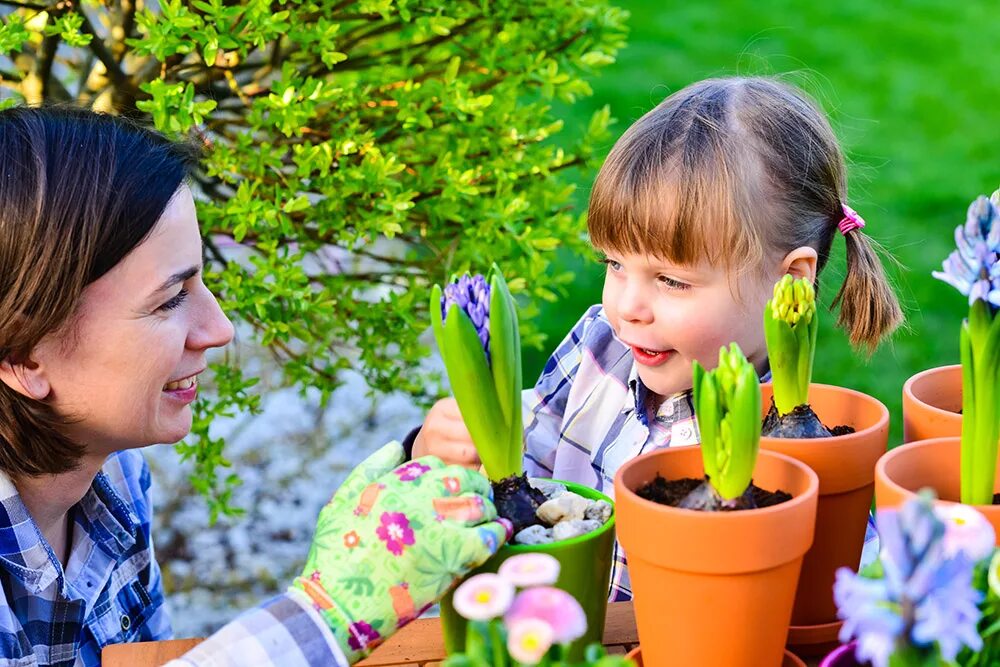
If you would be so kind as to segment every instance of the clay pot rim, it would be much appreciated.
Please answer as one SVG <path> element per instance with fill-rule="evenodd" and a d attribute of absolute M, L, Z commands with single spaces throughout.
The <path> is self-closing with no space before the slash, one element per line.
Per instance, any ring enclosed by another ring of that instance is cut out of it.
<path fill-rule="evenodd" d="M 818 441 L 824 442 L 849 443 L 854 440 L 866 438 L 879 431 L 888 428 L 890 417 L 890 412 L 886 405 L 876 398 L 863 392 L 842 386 L 817 383 L 809 383 L 810 391 L 814 388 L 839 391 L 850 395 L 854 398 L 868 402 L 876 406 L 880 414 L 879 419 L 872 425 L 854 432 L 837 436 L 810 439 L 798 438 L 775 438 L 768 436 L 762 436 L 762 439 L 786 441 L 791 443 L 798 442 L 807 442 L 814 443 Z M 774 383 L 769 382 L 760 384 L 770 386 Z"/>
<path fill-rule="evenodd" d="M 612 513 L 609 519 L 598 529 L 572 538 L 539 545 L 529 545 L 508 543 L 503 546 L 504 549 L 515 554 L 524 553 L 532 553 L 544 550 L 546 548 L 569 546 L 596 539 L 610 530 L 615 530 L 616 519 L 615 502 L 605 494 L 591 487 L 568 481 L 546 478 L 546 481 L 562 484 L 570 491 L 591 499 L 604 500 L 612 506 Z"/>
<path fill-rule="evenodd" d="M 759 508 L 729 512 L 709 512 L 669 506 L 641 498 L 633 489 L 627 487 L 621 478 L 630 465 L 626 464 L 620 467 L 615 476 L 616 488 L 626 493 L 630 502 L 636 503 L 640 508 L 668 513 L 701 517 L 707 521 L 716 521 L 722 523 L 741 520 L 741 515 L 764 516 L 768 514 L 776 514 L 789 511 L 809 501 L 811 497 L 819 495 L 819 479 L 817 474 L 808 466 L 795 458 L 769 450 L 759 449 L 758 457 L 765 456 L 779 459 L 804 474 L 808 481 L 808 485 L 804 492 L 783 503 L 764 508 Z M 696 445 L 658 449 L 642 456 L 666 455 L 670 452 L 690 449 Z"/>
<path fill-rule="evenodd" d="M 916 492 L 899 484 L 886 472 L 886 468 L 891 461 L 900 455 L 911 454 L 914 450 L 937 445 L 947 442 L 960 444 L 961 438 L 957 436 L 949 436 L 920 440 L 902 444 L 890 450 L 880 458 L 876 465 L 875 471 L 876 477 L 881 479 L 883 484 L 897 494 L 908 496 L 915 496 Z M 988 513 L 992 515 L 1000 514 L 1000 505 L 967 505 L 984 514 Z M 965 504 L 960 501 L 938 498 L 933 502 L 949 504 Z"/>
<path fill-rule="evenodd" d="M 916 492 L 903 486 L 894 480 L 892 476 L 888 475 L 886 469 L 899 456 L 910 454 L 915 450 L 947 442 L 960 442 L 960 437 L 948 436 L 915 441 L 902 444 L 889 450 L 877 461 L 875 469 L 875 476 L 881 479 L 884 484 L 898 494 L 907 495 L 916 495 Z M 936 502 L 959 504 L 955 501 L 951 501 L 937 498 Z"/>
<path fill-rule="evenodd" d="M 939 373 L 961 368 L 961 364 L 950 365 L 933 367 L 920 372 L 907 379 L 903 387 L 903 396 L 922 406 L 934 414 L 946 417 L 952 417 L 956 419 L 961 419 L 962 415 L 949 410 L 943 409 L 919 399 L 913 392 L 913 385 L 929 376 Z"/>
<path fill-rule="evenodd" d="M 805 665 L 801 658 L 800 658 L 787 648 L 784 648 L 784 658 L 786 662 L 791 661 L 793 665 Z M 641 658 L 641 646 L 638 646 L 629 651 L 625 658 Z"/>

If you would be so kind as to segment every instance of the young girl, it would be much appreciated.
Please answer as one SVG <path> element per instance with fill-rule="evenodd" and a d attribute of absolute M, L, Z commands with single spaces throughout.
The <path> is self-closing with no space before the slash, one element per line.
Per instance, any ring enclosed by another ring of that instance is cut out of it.
<path fill-rule="evenodd" d="M 761 313 L 775 283 L 783 274 L 809 278 L 817 286 L 835 237 L 842 234 L 847 246 L 847 274 L 834 303 L 840 306 L 838 324 L 846 330 L 853 345 L 872 349 L 902 321 L 901 310 L 863 228 L 864 222 L 848 206 L 843 154 L 825 117 L 803 92 L 772 79 L 729 78 L 700 81 L 669 97 L 629 128 L 616 144 L 599 172 L 590 200 L 588 223 L 591 241 L 608 265 L 601 304 L 590 308 L 552 355 L 534 389 L 524 393 L 527 474 L 585 483 L 611 496 L 615 473 L 626 460 L 661 447 L 699 443 L 690 390 L 693 360 L 713 369 L 721 346 L 736 341 L 766 380 L 769 374 Z M 413 444 L 414 455 L 435 454 L 450 462 L 473 465 L 479 461 L 453 399 L 445 399 L 432 408 Z M 612 600 L 632 598 L 621 550 L 616 545 L 616 563 L 612 577 Z"/>

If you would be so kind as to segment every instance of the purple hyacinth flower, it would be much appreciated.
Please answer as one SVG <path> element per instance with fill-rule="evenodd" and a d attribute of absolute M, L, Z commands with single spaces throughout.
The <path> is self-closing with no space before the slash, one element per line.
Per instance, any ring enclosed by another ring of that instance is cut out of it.
<path fill-rule="evenodd" d="M 928 650 L 935 646 L 945 660 L 952 661 L 962 648 L 981 649 L 982 641 L 978 631 L 982 593 L 974 588 L 972 579 L 975 563 L 961 551 L 948 550 L 944 523 L 935 513 L 930 499 L 922 497 L 907 503 L 899 510 L 883 510 L 878 513 L 878 527 L 882 549 L 879 557 L 883 573 L 880 579 L 867 578 L 843 567 L 838 571 L 834 591 L 839 617 L 845 621 L 839 638 L 845 642 L 853 637 L 858 639 L 857 659 L 870 661 L 874 667 L 886 667 L 894 650 L 902 643 Z"/>
<path fill-rule="evenodd" d="M 958 226 L 955 231 L 956 248 L 943 263 L 942 270 L 933 272 L 933 276 L 951 285 L 968 297 L 970 306 L 979 299 L 989 303 L 994 313 L 1000 310 L 1000 227 L 1000 197 L 995 193 L 993 198 L 979 197 L 969 207 L 965 224 Z"/>
<path fill-rule="evenodd" d="M 464 310 L 472 322 L 486 354 L 488 364 L 490 360 L 490 336 L 489 329 L 490 323 L 489 312 L 491 293 L 490 286 L 483 275 L 479 274 L 471 277 L 467 274 L 445 286 L 442 295 L 441 310 L 442 320 L 446 320 L 449 309 L 453 304 Z"/>

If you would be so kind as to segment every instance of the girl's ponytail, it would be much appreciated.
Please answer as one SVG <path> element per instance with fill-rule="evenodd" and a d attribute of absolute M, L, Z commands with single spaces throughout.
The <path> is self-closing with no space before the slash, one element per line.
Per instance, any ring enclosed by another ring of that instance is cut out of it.
<path fill-rule="evenodd" d="M 847 267 L 845 279 L 832 305 L 839 306 L 838 325 L 846 331 L 853 346 L 866 348 L 869 353 L 873 352 L 880 342 L 903 322 L 903 313 L 876 251 L 876 243 L 868 238 L 859 227 L 845 231 Z"/>

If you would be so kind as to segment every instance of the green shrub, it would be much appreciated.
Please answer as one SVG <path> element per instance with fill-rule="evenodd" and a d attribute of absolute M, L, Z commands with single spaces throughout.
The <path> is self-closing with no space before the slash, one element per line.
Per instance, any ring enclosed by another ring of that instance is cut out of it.
<path fill-rule="evenodd" d="M 624 40 L 626 14 L 601 0 L 462 1 L 400 0 L 285 2 L 160 1 L 155 12 L 132 0 L 31 2 L 1 1 L 0 74 L 5 103 L 67 101 L 150 120 L 163 132 L 197 135 L 210 149 L 197 180 L 209 283 L 232 318 L 251 326 L 282 366 L 286 382 L 330 396 L 343 369 L 358 368 L 376 391 L 402 390 L 424 398 L 435 380 L 417 367 L 429 351 L 420 338 L 427 327 L 427 287 L 455 273 L 500 263 L 522 305 L 525 344 L 540 345 L 541 337 L 530 321 L 540 300 L 553 300 L 573 277 L 552 269 L 554 249 L 581 250 L 585 243 L 580 213 L 571 209 L 568 169 L 588 169 L 609 143 L 607 108 L 595 113 L 581 139 L 562 146 L 557 137 L 563 126 L 548 107 L 555 100 L 570 102 L 592 92 L 585 78 L 613 61 Z M 210 499 L 213 516 L 234 511 L 228 500 L 236 475 L 219 476 L 218 466 L 227 466 L 220 440 L 207 435 L 213 417 L 256 406 L 252 379 L 235 364 L 215 368 L 218 394 L 199 401 L 194 438 L 179 450 L 197 461 L 194 485 Z"/>

